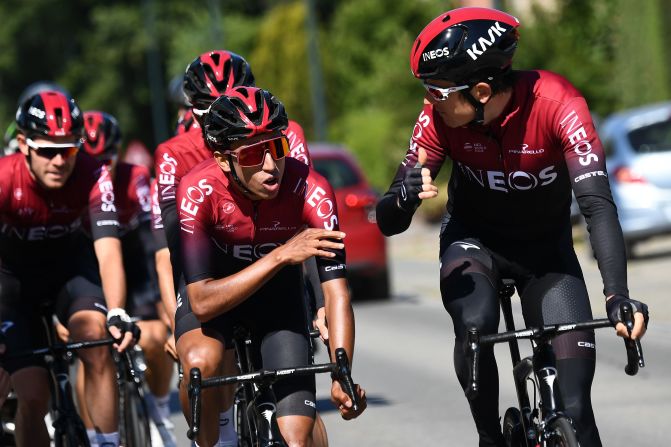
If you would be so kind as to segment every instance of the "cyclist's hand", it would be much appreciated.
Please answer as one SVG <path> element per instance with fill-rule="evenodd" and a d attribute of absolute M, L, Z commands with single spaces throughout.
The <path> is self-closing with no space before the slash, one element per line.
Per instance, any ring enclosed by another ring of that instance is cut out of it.
<path fill-rule="evenodd" d="M 425 163 L 427 158 L 426 151 L 420 147 L 418 149 L 418 161 L 415 167 L 406 170 L 397 199 L 398 206 L 403 210 L 409 212 L 414 212 L 421 202 L 421 200 L 433 198 L 438 195 L 438 187 L 433 184 L 430 169 L 422 167 Z"/>
<path fill-rule="evenodd" d="M 325 342 L 327 341 L 329 337 L 327 324 L 326 321 L 326 316 L 325 307 L 320 307 L 317 311 L 315 320 L 313 322 L 314 327 L 319 330 L 321 340 Z"/>
<path fill-rule="evenodd" d="M 70 335 L 69 331 L 64 325 L 59 322 L 54 322 L 54 325 L 56 333 L 59 339 L 65 343 L 69 342 L 69 335 Z"/>
<path fill-rule="evenodd" d="M 348 395 L 343 391 L 338 380 L 334 380 L 332 383 L 331 396 L 331 401 L 338 409 L 343 419 L 348 420 L 358 417 L 366 408 L 367 404 L 365 392 L 358 384 L 354 384 L 355 391 L 359 398 L 359 407 L 357 411 L 352 410 L 352 401 Z"/>
<path fill-rule="evenodd" d="M 0 367 L 0 408 L 3 404 L 11 388 L 10 376 L 8 372 L 4 368 Z M 6 346 L 3 342 L 0 346 L 0 356 L 4 354 L 6 350 Z"/>
<path fill-rule="evenodd" d="M 290 240 L 276 249 L 280 251 L 283 262 L 290 264 L 297 264 L 301 263 L 312 256 L 318 256 L 326 258 L 333 258 L 336 254 L 327 249 L 340 249 L 344 248 L 344 244 L 340 241 L 346 236 L 344 232 L 313 228 L 307 228 L 294 235 Z"/>
<path fill-rule="evenodd" d="M 164 349 L 167 354 L 175 361 L 179 361 L 176 349 L 174 334 L 170 334 L 164 345 Z"/>
<path fill-rule="evenodd" d="M 119 352 L 122 352 L 137 341 L 140 337 L 141 330 L 136 324 L 132 322 L 125 310 L 120 308 L 115 308 L 108 311 L 107 316 L 107 327 L 109 334 L 118 342 L 113 345 Z"/>
<path fill-rule="evenodd" d="M 617 335 L 626 338 L 637 339 L 642 337 L 645 333 L 647 328 L 649 317 L 648 309 L 647 305 L 639 301 L 631 299 L 622 295 L 613 295 L 606 300 L 606 311 L 609 319 L 616 329 Z M 620 307 L 624 303 L 630 304 L 634 313 L 634 327 L 630 336 L 623 320 Z"/>

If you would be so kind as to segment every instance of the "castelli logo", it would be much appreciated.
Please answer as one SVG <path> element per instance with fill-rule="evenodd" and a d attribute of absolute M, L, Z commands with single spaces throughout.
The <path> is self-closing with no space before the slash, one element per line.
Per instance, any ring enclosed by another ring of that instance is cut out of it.
<path fill-rule="evenodd" d="M 235 205 L 231 202 L 225 202 L 222 206 L 222 211 L 227 214 L 230 214 L 234 212 L 235 210 Z"/>

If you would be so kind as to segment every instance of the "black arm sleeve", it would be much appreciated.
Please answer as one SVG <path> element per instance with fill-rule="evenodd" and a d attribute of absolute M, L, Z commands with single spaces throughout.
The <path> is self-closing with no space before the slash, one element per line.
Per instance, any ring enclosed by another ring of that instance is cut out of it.
<path fill-rule="evenodd" d="M 604 294 L 608 296 L 614 294 L 622 294 L 628 297 L 625 245 L 617 214 L 617 210 L 612 198 L 607 178 L 603 176 L 598 176 L 574 184 L 573 186 L 577 201 L 586 221 L 591 244 L 595 254 L 604 284 Z"/>
<path fill-rule="evenodd" d="M 325 302 L 323 292 L 321 286 L 321 282 L 315 257 L 313 256 L 304 261 L 303 265 L 306 291 L 310 301 L 307 307 L 315 311 L 320 308 L 325 306 Z"/>
<path fill-rule="evenodd" d="M 404 173 L 403 166 L 400 166 L 388 190 L 379 201 L 376 207 L 376 218 L 378 226 L 385 236 L 390 236 L 404 232 L 410 225 L 414 212 L 410 212 L 400 209 L 397 203 L 398 198 Z"/>

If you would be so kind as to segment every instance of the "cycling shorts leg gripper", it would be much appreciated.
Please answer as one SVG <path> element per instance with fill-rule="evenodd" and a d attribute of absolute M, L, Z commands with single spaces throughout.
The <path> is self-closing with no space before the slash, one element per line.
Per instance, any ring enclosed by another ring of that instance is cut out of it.
<path fill-rule="evenodd" d="M 77 312 L 87 310 L 96 311 L 106 315 L 108 311 L 101 286 L 92 282 L 84 276 L 75 276 L 66 283 L 59 294 L 56 304 L 56 315 L 62 324 L 66 324 L 72 316 Z"/>
<path fill-rule="evenodd" d="M 309 364 L 309 344 L 306 334 L 300 331 L 286 330 L 281 330 L 267 333 L 263 338 L 261 344 L 261 355 L 264 368 L 268 369 L 289 368 L 299 366 L 305 366 Z M 315 419 L 316 405 L 315 379 L 314 375 L 283 378 L 275 382 L 273 388 L 278 403 L 277 412 L 278 417 L 294 415 L 306 416 Z"/>

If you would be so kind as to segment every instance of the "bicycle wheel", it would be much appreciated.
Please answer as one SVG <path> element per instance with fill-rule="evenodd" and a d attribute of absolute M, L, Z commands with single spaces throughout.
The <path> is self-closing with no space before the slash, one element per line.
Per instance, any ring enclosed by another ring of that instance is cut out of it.
<path fill-rule="evenodd" d="M 566 417 L 558 417 L 548 424 L 545 430 L 546 447 L 579 447 L 579 445 L 573 425 Z"/>
<path fill-rule="evenodd" d="M 526 445 L 524 437 L 524 433 L 521 416 L 519 409 L 512 407 L 508 408 L 504 416 L 502 429 L 505 442 L 507 447 L 525 447 Z"/>
<path fill-rule="evenodd" d="M 239 447 L 256 447 L 258 444 L 258 440 L 253 422 L 249 420 L 247 408 L 251 391 L 244 389 L 250 385 L 242 385 L 237 388 L 235 395 L 234 410 L 234 420 L 237 422 L 235 427 L 237 434 Z"/>
<path fill-rule="evenodd" d="M 151 446 L 151 438 L 148 412 L 142 395 L 142 391 L 137 388 L 134 383 L 124 381 L 119 391 L 120 411 L 120 437 L 125 447 L 142 447 Z"/>

